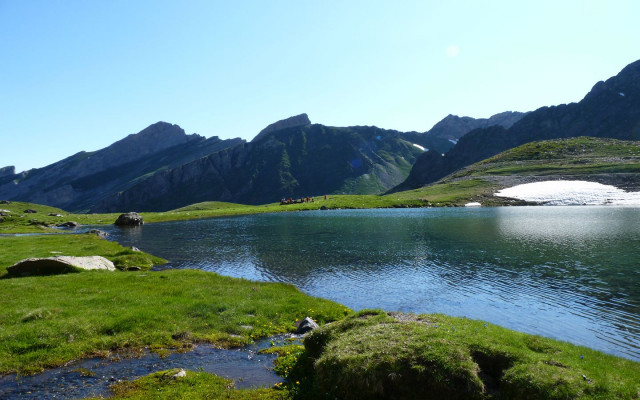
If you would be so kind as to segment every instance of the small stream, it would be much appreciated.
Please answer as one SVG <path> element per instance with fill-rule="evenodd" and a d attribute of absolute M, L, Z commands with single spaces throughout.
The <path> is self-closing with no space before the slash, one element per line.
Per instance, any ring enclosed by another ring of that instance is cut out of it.
<path fill-rule="evenodd" d="M 192 351 L 181 353 L 174 353 L 164 357 L 149 352 L 138 358 L 109 359 L 97 358 L 79 360 L 59 368 L 48 370 L 40 374 L 29 376 L 17 376 L 13 374 L 0 378 L 0 399 L 6 400 L 17 399 L 78 399 L 95 396 L 110 396 L 109 386 L 120 381 L 132 380 L 159 371 L 175 368 L 182 368 L 186 370 L 210 372 L 235 381 L 236 388 L 269 387 L 283 380 L 273 372 L 273 362 L 277 356 L 269 354 L 259 354 L 259 350 L 270 347 L 272 341 L 277 345 L 282 345 L 291 335 L 260 340 L 251 346 L 230 350 L 218 349 L 210 345 L 198 345 Z"/>

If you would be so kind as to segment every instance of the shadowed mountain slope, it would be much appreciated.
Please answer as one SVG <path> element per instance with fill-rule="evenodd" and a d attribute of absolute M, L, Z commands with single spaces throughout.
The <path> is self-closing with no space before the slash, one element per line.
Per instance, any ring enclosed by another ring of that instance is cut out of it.
<path fill-rule="evenodd" d="M 158 122 L 103 149 L 92 152 L 81 152 L 48 166 L 16 174 L 6 174 L 0 178 L 0 199 L 19 200 L 45 204 L 71 210 L 86 210 L 106 195 L 125 189 L 141 179 L 160 170 L 175 167 L 220 150 L 244 142 L 240 139 L 220 140 L 217 136 L 207 139 L 196 134 L 188 135 L 179 126 L 163 122 Z"/>

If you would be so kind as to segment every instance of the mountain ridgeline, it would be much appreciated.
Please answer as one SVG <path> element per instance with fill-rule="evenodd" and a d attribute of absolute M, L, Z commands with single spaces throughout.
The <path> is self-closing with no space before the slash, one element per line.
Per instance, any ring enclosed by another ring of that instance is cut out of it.
<path fill-rule="evenodd" d="M 103 149 L 92 152 L 81 152 L 43 168 L 35 169 L 16 174 L 13 168 L 3 168 L 11 173 L 0 174 L 0 199 L 21 200 L 44 204 L 71 210 L 87 210 L 93 206 L 103 197 L 112 193 L 124 190 L 150 174 L 184 164 L 211 153 L 242 143 L 242 139 L 221 140 L 217 136 L 207 139 L 196 134 L 188 135 L 178 126 L 163 122 L 158 122 Z"/>
<path fill-rule="evenodd" d="M 432 183 L 459 169 L 497 154 L 513 147 L 534 141 L 585 136 L 612 138 L 626 140 L 640 140 L 640 61 L 636 61 L 626 67 L 616 76 L 605 81 L 598 82 L 581 102 L 549 107 L 543 107 L 524 116 L 509 128 L 498 125 L 474 130 L 463 136 L 454 147 L 443 156 L 435 151 L 426 152 L 418 158 L 407 180 L 390 192 L 413 189 Z"/>
<path fill-rule="evenodd" d="M 173 169 L 158 173 L 120 193 L 109 196 L 95 206 L 94 211 L 112 211 L 130 209 L 148 211 L 165 210 L 203 201 L 215 200 L 254 204 L 278 201 L 283 198 L 320 195 L 334 193 L 356 193 L 360 194 L 381 193 L 403 181 L 417 157 L 423 152 L 410 141 L 413 134 L 386 130 L 374 127 L 354 127 L 340 128 L 308 123 L 296 124 L 281 121 L 280 127 L 276 130 L 263 131 L 253 141 L 220 151 Z"/>

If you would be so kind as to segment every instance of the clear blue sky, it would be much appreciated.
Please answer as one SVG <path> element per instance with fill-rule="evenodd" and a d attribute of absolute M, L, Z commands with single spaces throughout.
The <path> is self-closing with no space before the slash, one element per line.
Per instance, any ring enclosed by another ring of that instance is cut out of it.
<path fill-rule="evenodd" d="M 209 136 L 253 138 L 266 124 L 306 111 L 313 122 L 336 126 L 370 125 L 401 130 L 425 131 L 448 114 L 484 117 L 506 110 L 529 111 L 543 106 L 579 101 L 598 80 L 606 79 L 640 57 L 640 1 L 565 1 L 371 1 L 198 1 L 74 0 L 54 1 L 0 0 L 0 166 L 15 165 L 18 171 L 44 166 L 82 150 L 98 150 L 159 120 L 178 124 L 188 132 Z"/>

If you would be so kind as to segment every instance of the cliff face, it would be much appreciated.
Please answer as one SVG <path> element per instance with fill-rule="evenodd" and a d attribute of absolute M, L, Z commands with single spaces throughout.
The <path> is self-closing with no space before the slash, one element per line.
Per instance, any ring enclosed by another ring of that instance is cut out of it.
<path fill-rule="evenodd" d="M 507 129 L 501 126 L 476 129 L 461 137 L 457 144 L 442 157 L 438 158 L 431 154 L 425 153 L 418 159 L 407 180 L 391 191 L 408 190 L 434 182 L 458 169 L 497 154 L 505 150 L 533 141 L 582 136 L 602 137 L 629 140 L 640 140 L 640 60 L 625 67 L 618 75 L 603 82 L 598 82 L 588 94 L 578 103 L 541 108 L 526 115 Z"/>
<path fill-rule="evenodd" d="M 446 139 L 457 140 L 472 130 L 494 126 L 501 126 L 505 128 L 509 128 L 518 121 L 524 117 L 527 113 L 507 111 L 502 113 L 496 114 L 488 118 L 481 118 L 461 117 L 450 114 L 431 128 L 426 134 Z"/>
<path fill-rule="evenodd" d="M 332 193 L 380 193 L 403 181 L 417 156 L 423 152 L 404 139 L 401 132 L 384 130 L 374 127 L 358 127 L 340 128 L 306 124 L 301 126 L 282 129 L 261 134 L 251 142 L 223 150 L 185 165 L 158 173 L 126 190 L 107 198 L 95 207 L 93 211 L 117 211 L 131 209 L 144 211 L 167 210 L 198 202 L 214 200 L 256 204 L 278 201 L 283 198 L 320 195 Z"/>
<path fill-rule="evenodd" d="M 43 168 L 27 171 L 13 177 L 11 181 L 0 181 L 0 198 L 27 201 L 59 207 L 71 210 L 80 210 L 87 209 L 101 198 L 114 191 L 124 190 L 145 175 L 155 171 L 176 166 L 188 162 L 205 155 L 239 143 L 240 139 L 225 141 L 215 138 L 206 139 L 198 135 L 188 135 L 178 126 L 159 121 L 136 134 L 130 135 L 106 148 L 93 152 L 81 152 Z"/>

